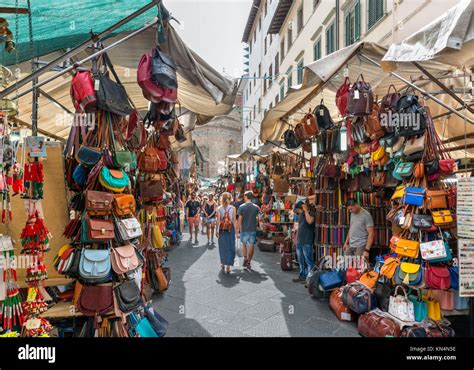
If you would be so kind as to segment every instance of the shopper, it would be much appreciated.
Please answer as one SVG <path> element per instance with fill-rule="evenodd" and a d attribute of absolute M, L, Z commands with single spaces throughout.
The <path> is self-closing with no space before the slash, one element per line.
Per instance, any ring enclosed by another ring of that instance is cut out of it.
<path fill-rule="evenodd" d="M 204 236 L 205 234 L 205 228 L 207 224 L 206 220 L 205 219 L 204 208 L 205 204 L 208 200 L 208 194 L 206 193 L 204 193 L 200 199 L 201 205 L 201 215 L 200 213 L 201 219 L 201 232 Z"/>
<path fill-rule="evenodd" d="M 258 219 L 260 212 L 260 208 L 252 202 L 253 198 L 253 192 L 245 192 L 244 199 L 245 203 L 239 207 L 237 212 L 238 218 L 238 228 L 237 239 L 240 235 L 240 240 L 242 244 L 242 250 L 244 258 L 243 265 L 246 269 L 251 269 L 251 264 L 254 254 L 254 247 L 257 241 L 257 231 Z"/>
<path fill-rule="evenodd" d="M 216 222 L 216 218 L 217 204 L 214 199 L 214 195 L 209 193 L 208 197 L 208 201 L 204 205 L 203 210 L 204 214 L 204 218 L 206 225 L 207 239 L 207 243 L 210 244 L 210 243 L 214 244 L 214 237 Z"/>
<path fill-rule="evenodd" d="M 197 245 L 198 241 L 197 240 L 199 229 L 200 207 L 201 209 L 200 203 L 197 199 L 196 192 L 193 191 L 191 194 L 191 199 L 187 202 L 185 207 L 186 211 L 186 218 L 189 226 L 190 238 L 190 242 L 192 242 L 193 230 L 194 229 L 195 238 L 195 242 Z"/>
<path fill-rule="evenodd" d="M 234 203 L 234 207 L 235 207 L 237 211 L 241 205 L 245 203 L 244 200 L 243 193 L 238 193 L 237 198 L 236 196 L 236 201 Z M 239 217 L 238 211 L 237 214 L 237 221 Z"/>
<path fill-rule="evenodd" d="M 216 235 L 218 239 L 219 250 L 221 265 L 221 269 L 227 273 L 230 273 L 235 259 L 235 234 L 237 229 L 236 212 L 235 207 L 231 206 L 232 198 L 230 193 L 226 192 L 222 194 L 220 202 L 221 204 L 217 211 L 217 222 Z"/>
<path fill-rule="evenodd" d="M 315 213 L 311 211 L 308 203 L 304 201 L 298 201 L 295 206 L 295 211 L 298 215 L 298 225 L 297 238 L 296 251 L 299 268 L 299 277 L 293 280 L 293 282 L 306 283 L 306 278 L 308 274 L 314 267 L 314 255 L 313 257 L 314 249 L 314 229 Z"/>
<path fill-rule="evenodd" d="M 344 245 L 344 252 L 346 256 L 363 256 L 367 260 L 368 260 L 371 247 L 372 247 L 374 239 L 374 222 L 370 213 L 359 205 L 355 199 L 351 198 L 346 201 L 347 208 L 351 215 L 350 222 L 350 226 L 347 238 Z"/>

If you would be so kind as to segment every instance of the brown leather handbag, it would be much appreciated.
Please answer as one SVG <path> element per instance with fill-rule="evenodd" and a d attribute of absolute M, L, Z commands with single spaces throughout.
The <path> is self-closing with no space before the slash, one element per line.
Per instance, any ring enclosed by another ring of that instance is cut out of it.
<path fill-rule="evenodd" d="M 367 133 L 371 140 L 378 140 L 385 135 L 385 129 L 381 126 L 379 118 L 380 110 L 379 106 L 376 101 L 374 101 L 371 112 L 365 119 L 365 129 Z"/>
<path fill-rule="evenodd" d="M 369 312 L 360 316 L 358 322 L 358 330 L 361 335 L 365 337 L 400 337 L 400 326 L 393 320 L 387 317 L 379 315 L 374 312 Z"/>
<path fill-rule="evenodd" d="M 347 112 L 356 116 L 366 116 L 370 114 L 372 110 L 374 99 L 372 89 L 370 83 L 365 82 L 364 78 L 361 73 L 355 82 L 351 87 L 349 95 Z"/>
<path fill-rule="evenodd" d="M 103 216 L 108 215 L 112 213 L 113 197 L 111 193 L 89 190 L 87 190 L 85 194 L 85 200 L 86 198 L 85 207 L 86 211 L 89 215 L 94 216 Z"/>
<path fill-rule="evenodd" d="M 294 130 L 297 137 L 300 142 L 301 143 L 302 143 L 307 140 L 311 138 L 310 137 L 307 132 L 306 133 L 305 127 L 302 123 L 298 123 L 295 128 L 295 130 Z"/>
<path fill-rule="evenodd" d="M 385 186 L 386 176 L 386 172 L 384 171 L 372 171 L 371 177 L 372 185 L 376 187 L 383 187 Z"/>
<path fill-rule="evenodd" d="M 155 270 L 155 274 L 157 278 L 159 286 L 159 291 L 163 291 L 167 289 L 168 287 L 168 280 L 162 268 L 160 267 L 159 267 Z"/>
<path fill-rule="evenodd" d="M 80 312 L 86 316 L 104 315 L 113 311 L 114 309 L 113 293 L 113 289 L 111 284 L 102 284 L 100 285 L 86 285 L 82 286 L 81 293 L 77 306 Z"/>
<path fill-rule="evenodd" d="M 161 165 L 161 160 L 158 152 L 158 148 L 152 147 L 146 147 L 143 151 L 139 153 L 138 158 L 138 168 L 143 171 L 148 172 L 156 172 L 160 169 Z"/>
<path fill-rule="evenodd" d="M 136 204 L 135 197 L 130 194 L 114 194 L 114 201 L 113 205 L 115 216 L 124 216 L 134 214 L 136 210 Z"/>
<path fill-rule="evenodd" d="M 274 185 L 273 189 L 275 193 L 287 193 L 289 190 L 289 183 L 287 180 L 281 179 L 277 179 L 279 180 L 273 180 Z"/>
<path fill-rule="evenodd" d="M 444 190 L 430 189 L 432 190 L 427 190 L 426 195 L 426 205 L 428 209 L 444 209 L 448 208 L 447 205 L 447 200 L 446 191 Z"/>
<path fill-rule="evenodd" d="M 329 305 L 331 309 L 335 314 L 339 321 L 357 321 L 357 315 L 343 304 L 342 298 L 342 294 L 343 288 L 339 288 L 332 291 L 329 300 Z"/>
<path fill-rule="evenodd" d="M 423 162 L 417 162 L 419 163 L 415 164 L 413 172 L 413 176 L 418 179 L 420 179 L 424 177 L 425 171 L 424 172 L 425 167 Z"/>
<path fill-rule="evenodd" d="M 302 123 L 304 125 L 304 129 L 307 135 L 307 136 L 312 137 L 318 134 L 319 133 L 319 129 L 317 123 L 316 118 L 313 114 L 309 113 L 304 116 Z"/>
<path fill-rule="evenodd" d="M 144 181 L 139 181 L 138 185 L 140 197 L 144 202 L 157 200 L 163 196 L 163 185 L 161 180 L 156 181 L 154 180 L 146 180 Z"/>
<path fill-rule="evenodd" d="M 87 232 L 87 236 L 89 241 L 94 242 L 100 242 L 109 240 L 113 240 L 115 236 L 114 229 L 114 225 L 112 220 L 103 220 L 86 218 Z"/>

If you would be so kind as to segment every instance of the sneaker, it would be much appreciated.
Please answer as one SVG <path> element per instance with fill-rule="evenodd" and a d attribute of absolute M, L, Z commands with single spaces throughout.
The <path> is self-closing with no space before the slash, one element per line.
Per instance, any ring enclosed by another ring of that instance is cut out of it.
<path fill-rule="evenodd" d="M 293 282 L 298 283 L 306 283 L 306 280 L 300 277 L 299 277 L 295 279 L 292 279 Z"/>
<path fill-rule="evenodd" d="M 247 268 L 248 261 L 247 258 L 244 257 L 243 261 L 243 265 L 241 265 L 245 268 Z"/>

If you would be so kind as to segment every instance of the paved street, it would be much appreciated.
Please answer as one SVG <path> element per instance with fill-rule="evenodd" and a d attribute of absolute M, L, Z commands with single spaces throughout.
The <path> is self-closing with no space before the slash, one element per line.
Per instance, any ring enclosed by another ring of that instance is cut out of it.
<path fill-rule="evenodd" d="M 198 245 L 188 243 L 189 234 L 185 234 L 183 243 L 169 253 L 171 272 L 171 283 L 169 289 L 163 294 L 154 296 L 153 304 L 170 323 L 167 337 L 349 337 L 358 337 L 355 323 L 340 322 L 331 311 L 327 300 L 318 300 L 311 298 L 302 284 L 295 284 L 291 280 L 297 276 L 296 271 L 284 272 L 280 269 L 278 253 L 263 253 L 257 249 L 251 272 L 238 267 L 229 275 L 221 273 L 217 246 L 206 246 L 206 236 L 200 235 Z"/>

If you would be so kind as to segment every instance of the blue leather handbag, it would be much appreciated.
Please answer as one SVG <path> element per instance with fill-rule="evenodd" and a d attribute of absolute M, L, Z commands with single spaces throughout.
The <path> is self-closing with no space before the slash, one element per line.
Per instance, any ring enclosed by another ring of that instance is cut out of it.
<path fill-rule="evenodd" d="M 403 203 L 405 204 L 417 206 L 422 206 L 425 198 L 426 189 L 424 188 L 412 187 L 407 187 L 406 186 L 405 191 L 403 198 Z"/>
<path fill-rule="evenodd" d="M 343 280 L 342 278 L 339 270 L 334 270 L 330 271 L 320 273 L 319 282 L 323 290 L 330 290 L 334 289 L 343 285 Z"/>
<path fill-rule="evenodd" d="M 163 337 L 166 335 L 169 324 L 167 320 L 160 315 L 154 308 L 150 307 L 145 307 L 145 315 L 157 336 L 159 337 Z"/>
<path fill-rule="evenodd" d="M 153 338 L 157 338 L 158 336 L 150 322 L 147 317 L 142 317 L 134 312 L 127 316 L 127 321 L 129 329 L 129 333 L 130 337 L 134 337 Z"/>
<path fill-rule="evenodd" d="M 79 266 L 79 273 L 82 279 L 88 282 L 95 283 L 103 281 L 108 281 L 111 275 L 111 265 L 110 250 L 108 249 L 97 250 L 89 249 L 82 249 L 80 261 Z"/>
<path fill-rule="evenodd" d="M 456 291 L 459 290 L 459 270 L 458 266 L 454 266 L 454 265 L 449 267 L 450 281 L 450 288 Z"/>
<path fill-rule="evenodd" d="M 428 309 L 426 301 L 422 301 L 422 295 L 419 289 L 416 289 L 417 294 L 415 295 L 410 293 L 408 296 L 408 300 L 412 302 L 414 306 L 415 321 L 420 322 L 424 319 L 428 317 Z"/>
<path fill-rule="evenodd" d="M 78 150 L 76 157 L 76 160 L 80 163 L 89 167 L 93 167 L 94 165 L 98 163 L 102 156 L 102 153 L 98 148 L 94 148 L 83 146 Z"/>
<path fill-rule="evenodd" d="M 75 183 L 81 186 L 85 184 L 87 179 L 87 176 L 85 168 L 80 164 L 74 169 L 73 174 L 72 176 Z"/>
<path fill-rule="evenodd" d="M 101 169 L 100 176 L 102 185 L 108 188 L 118 189 L 127 187 L 129 184 L 129 177 L 123 169 L 117 170 L 111 170 L 105 166 Z"/>

